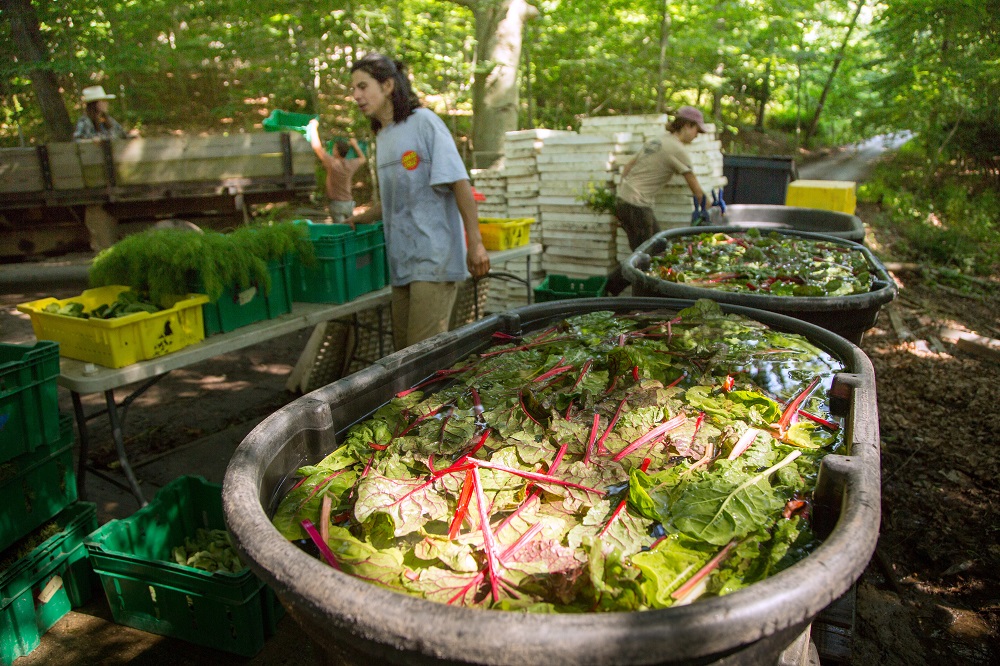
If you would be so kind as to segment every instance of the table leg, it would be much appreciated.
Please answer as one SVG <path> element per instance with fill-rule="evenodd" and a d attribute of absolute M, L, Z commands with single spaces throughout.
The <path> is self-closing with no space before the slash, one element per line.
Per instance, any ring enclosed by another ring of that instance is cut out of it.
<path fill-rule="evenodd" d="M 77 487 L 79 499 L 86 500 L 85 482 L 87 461 L 89 454 L 89 432 L 87 424 L 87 419 L 84 412 L 80 394 L 76 392 L 71 392 L 74 412 L 77 423 L 78 436 L 80 444 L 79 457 L 77 465 Z"/>
<path fill-rule="evenodd" d="M 141 507 L 147 504 L 130 464 L 124 444 L 124 439 L 122 425 L 119 419 L 117 404 L 114 395 L 114 389 L 105 391 L 107 411 L 120 464 L 128 482 L 131 490 Z"/>
<path fill-rule="evenodd" d="M 529 254 L 526 258 L 526 302 L 529 306 L 532 302 L 532 296 L 533 296 L 531 284 L 531 255 Z"/>

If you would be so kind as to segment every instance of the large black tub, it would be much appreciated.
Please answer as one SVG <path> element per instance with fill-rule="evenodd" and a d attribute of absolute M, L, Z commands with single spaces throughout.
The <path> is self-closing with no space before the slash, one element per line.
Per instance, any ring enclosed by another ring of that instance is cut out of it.
<path fill-rule="evenodd" d="M 869 360 L 858 348 L 830 332 L 793 318 L 725 305 L 722 309 L 754 318 L 778 329 L 802 334 L 840 361 L 846 369 L 834 379 L 835 410 L 844 417 L 844 439 L 848 455 L 828 455 L 823 459 L 814 496 L 813 522 L 824 541 L 806 559 L 744 590 L 684 606 L 638 612 L 545 615 L 459 608 L 389 591 L 332 569 L 283 538 L 270 522 L 269 513 L 299 466 L 317 461 L 338 446 L 347 427 L 369 415 L 399 391 L 489 345 L 493 332 L 529 333 L 571 316 L 599 310 L 676 312 L 693 302 L 672 299 L 594 298 L 531 305 L 485 319 L 402 350 L 357 373 L 304 396 L 270 416 L 245 438 L 233 457 L 224 479 L 223 500 L 227 523 L 243 560 L 275 591 L 287 610 L 334 664 L 544 664 L 548 666 L 651 664 L 778 664 L 807 664 L 809 624 L 823 609 L 844 594 L 860 576 L 875 549 L 880 516 L 879 439 L 874 373 Z"/>
<path fill-rule="evenodd" d="M 666 247 L 689 237 L 705 233 L 733 233 L 740 231 L 732 226 L 712 226 L 679 228 L 660 232 L 638 247 L 628 260 L 622 262 L 623 276 L 631 283 L 633 296 L 693 299 L 708 298 L 720 303 L 744 306 L 782 314 L 815 324 L 844 337 L 855 344 L 860 344 L 863 334 L 874 325 L 881 307 L 894 300 L 897 290 L 895 283 L 884 266 L 869 249 L 860 244 L 828 235 L 772 228 L 773 233 L 811 240 L 822 240 L 860 251 L 865 257 L 875 280 L 869 293 L 829 297 L 778 296 L 755 293 L 736 293 L 668 281 L 647 273 L 651 265 L 651 257 L 664 253 Z"/>
<path fill-rule="evenodd" d="M 741 229 L 751 228 L 766 229 L 788 229 L 816 233 L 822 233 L 863 244 L 865 237 L 864 224 L 858 216 L 840 212 L 818 209 L 777 205 L 734 204 L 726 206 L 726 213 L 720 217 L 713 215 L 712 224 L 729 226 Z"/>

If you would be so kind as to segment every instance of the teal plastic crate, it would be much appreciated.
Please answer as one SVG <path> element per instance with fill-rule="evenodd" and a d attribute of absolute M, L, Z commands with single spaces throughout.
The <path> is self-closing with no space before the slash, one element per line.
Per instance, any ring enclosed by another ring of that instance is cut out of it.
<path fill-rule="evenodd" d="M 86 543 L 94 570 L 100 580 L 116 623 L 245 656 L 255 655 L 273 633 L 283 610 L 272 591 L 247 569 L 237 573 L 209 572 L 176 564 L 171 554 L 172 548 L 183 544 L 186 537 L 194 537 L 199 529 L 225 529 L 221 498 L 221 485 L 209 483 L 198 476 L 182 476 L 163 487 L 149 504 L 127 518 L 111 521 L 90 535 Z"/>
<path fill-rule="evenodd" d="M 308 232 L 310 240 L 314 241 L 331 238 L 335 238 L 354 233 L 349 224 L 336 224 L 316 223 L 307 219 L 293 220 L 293 224 L 305 226 Z"/>
<path fill-rule="evenodd" d="M 225 333 L 256 322 L 275 318 L 283 314 L 290 313 L 292 306 L 292 259 L 281 262 L 269 262 L 268 267 L 270 278 L 270 290 L 264 285 L 255 283 L 247 286 L 235 285 L 225 290 L 218 300 L 202 305 L 205 331 L 205 337 L 219 333 Z"/>
<path fill-rule="evenodd" d="M 87 536 L 97 528 L 96 503 L 75 502 L 53 519 L 59 532 L 21 556 L 0 573 L 0 665 L 9 666 L 18 658 L 28 654 L 39 646 L 41 637 L 72 608 L 79 607 L 89 601 L 94 591 L 94 574 L 84 542 Z M 0 557 L 17 555 L 22 544 L 18 543 Z"/>
<path fill-rule="evenodd" d="M 0 464 L 0 496 L 3 500 L 0 512 L 0 550 L 5 549 L 57 514 L 70 504 L 77 500 L 76 478 L 73 467 L 73 447 L 75 441 L 72 416 L 59 416 L 61 437 L 59 443 L 40 447 L 34 451 Z"/>
<path fill-rule="evenodd" d="M 262 121 L 263 129 L 268 132 L 295 131 L 305 135 L 309 122 L 314 119 L 318 119 L 319 115 L 284 111 L 276 109 L 274 109 L 269 116 Z"/>
<path fill-rule="evenodd" d="M 60 372 L 59 343 L 54 341 L 40 341 L 32 345 L 23 345 L 0 343 L 0 463 L 31 452 L 42 445 L 59 443 L 60 439 L 60 427 L 58 407 L 58 394 L 56 380 Z"/>
<path fill-rule="evenodd" d="M 607 278 L 603 276 L 596 276 L 588 278 L 572 278 L 557 274 L 550 274 L 545 277 L 540 285 L 534 288 L 534 302 L 545 302 L 566 299 L 598 297 L 603 295 L 607 282 Z"/>
<path fill-rule="evenodd" d="M 330 233 L 314 238 L 313 243 L 317 261 L 316 266 L 307 266 L 297 263 L 293 275 L 293 300 L 300 302 L 344 304 L 364 294 L 386 287 L 387 281 L 386 252 L 381 222 L 367 225 L 359 225 L 356 231 L 350 231 L 349 225 L 314 225 L 314 227 L 333 227 Z"/>
<path fill-rule="evenodd" d="M 349 138 L 345 137 L 338 137 L 334 139 L 326 142 L 326 150 L 329 154 L 333 154 L 335 145 L 337 141 L 341 140 L 349 142 Z M 362 140 L 358 140 L 358 143 L 363 153 L 367 155 L 369 142 Z M 345 157 L 345 159 L 353 159 L 359 156 L 352 146 Z"/>

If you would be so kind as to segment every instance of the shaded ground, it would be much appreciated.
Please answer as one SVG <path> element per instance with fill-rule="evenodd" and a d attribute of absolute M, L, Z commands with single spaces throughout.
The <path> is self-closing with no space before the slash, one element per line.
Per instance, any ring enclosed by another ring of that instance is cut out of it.
<path fill-rule="evenodd" d="M 1000 283 L 967 282 L 959 289 L 939 281 L 931 271 L 901 270 L 894 273 L 901 288 L 899 298 L 881 313 L 877 327 L 869 332 L 862 343 L 876 370 L 882 449 L 882 524 L 878 552 L 859 583 L 853 663 L 859 665 L 1000 664 L 1000 482 L 1000 436 L 996 430 L 1000 417 L 997 387 L 1000 383 L 1000 361 L 979 359 L 941 340 L 939 332 L 943 324 L 1000 339 Z M 891 257 L 892 233 L 876 229 L 867 242 Z M 889 316 L 891 310 L 899 316 L 893 321 Z"/>

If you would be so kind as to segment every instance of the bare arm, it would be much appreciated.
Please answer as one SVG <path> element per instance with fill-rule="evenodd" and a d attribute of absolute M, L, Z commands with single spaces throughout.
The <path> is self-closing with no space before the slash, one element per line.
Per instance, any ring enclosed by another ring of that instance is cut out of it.
<path fill-rule="evenodd" d="M 308 127 L 309 131 L 307 133 L 312 147 L 317 157 L 325 167 L 327 162 L 328 156 L 321 143 L 318 132 L 318 120 L 313 119 L 309 122 Z"/>
<path fill-rule="evenodd" d="M 624 168 L 621 175 L 622 179 L 624 179 L 635 164 L 638 158 L 637 154 Z"/>
<path fill-rule="evenodd" d="M 705 195 L 696 177 L 691 170 L 683 175 L 693 195 L 700 201 Z"/>
<path fill-rule="evenodd" d="M 370 224 L 382 219 L 382 207 L 380 201 L 376 201 L 369 209 L 359 214 L 350 217 L 344 220 L 344 223 L 350 225 L 352 229 L 355 229 L 357 224 Z"/>
<path fill-rule="evenodd" d="M 490 261 L 482 240 L 478 219 L 478 209 L 472 193 L 472 187 L 468 180 L 460 180 L 452 184 L 452 188 L 464 225 L 467 242 L 467 267 L 473 278 L 482 278 L 490 271 Z"/>
<path fill-rule="evenodd" d="M 360 147 L 356 139 L 352 137 L 350 139 L 350 143 L 358 157 L 359 160 L 358 165 L 359 167 L 367 162 L 367 158 Z"/>

